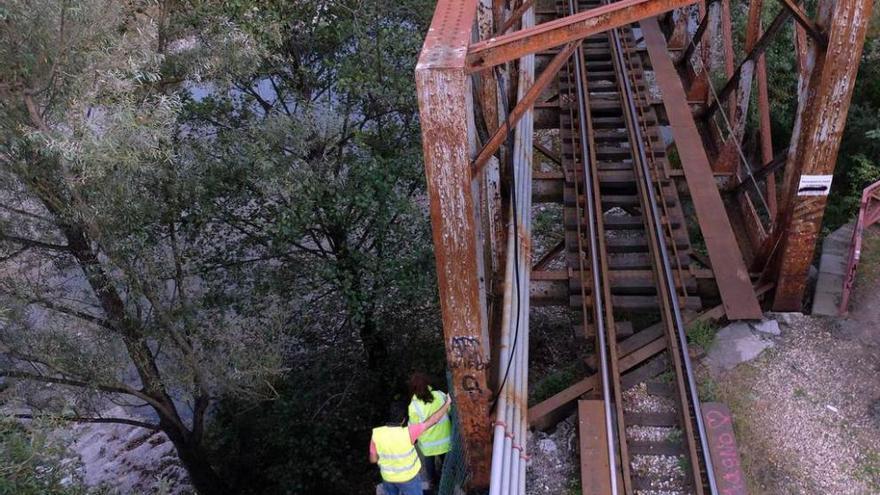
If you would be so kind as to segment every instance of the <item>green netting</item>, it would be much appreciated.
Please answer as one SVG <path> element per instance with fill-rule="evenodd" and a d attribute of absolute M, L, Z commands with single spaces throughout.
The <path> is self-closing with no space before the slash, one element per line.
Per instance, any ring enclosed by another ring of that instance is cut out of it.
<path fill-rule="evenodd" d="M 456 408 L 450 408 L 450 418 L 452 422 L 452 448 L 446 455 L 443 463 L 441 479 L 438 488 L 437 495 L 455 495 L 457 488 L 463 487 L 468 478 L 469 474 L 460 439 Z M 447 372 L 447 381 L 450 398 L 452 398 L 453 391 L 451 380 L 451 376 Z"/>

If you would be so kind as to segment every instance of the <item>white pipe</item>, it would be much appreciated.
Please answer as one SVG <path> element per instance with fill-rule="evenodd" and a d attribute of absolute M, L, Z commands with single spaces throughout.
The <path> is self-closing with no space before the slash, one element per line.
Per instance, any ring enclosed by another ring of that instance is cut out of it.
<path fill-rule="evenodd" d="M 490 475 L 490 495 L 500 495 L 504 453 L 506 416 L 509 409 L 509 402 L 507 398 L 507 384 L 499 394 L 496 406 L 496 424 L 494 428 L 492 459 Z M 502 316 L 499 356 L 499 362 L 502 366 L 499 370 L 499 380 L 503 380 L 505 371 L 504 367 L 510 358 L 511 344 L 510 324 L 511 316 L 510 306 L 512 298 L 512 291 L 513 257 L 508 255 L 505 270 L 505 283 L 503 300 L 504 308 Z M 507 251 L 512 252 L 514 238 L 510 227 L 508 234 Z"/>
<path fill-rule="evenodd" d="M 534 118 L 533 111 L 528 111 L 517 127 L 517 138 L 519 149 L 515 149 L 515 154 L 521 161 L 521 176 L 519 182 L 522 200 L 518 202 L 522 212 L 521 219 L 524 233 L 528 236 L 523 245 L 520 254 L 524 269 L 519 273 L 522 281 L 521 287 L 527 288 L 521 300 L 520 315 L 522 330 L 519 344 L 517 394 L 520 399 L 518 403 L 518 415 L 514 426 L 515 438 L 520 449 L 517 453 L 513 465 L 512 483 L 513 493 L 525 495 L 525 479 L 527 444 L 526 440 L 527 428 L 528 388 L 529 302 L 528 291 L 531 265 L 532 199 L 531 193 L 532 185 Z M 528 90 L 533 86 L 535 75 L 535 55 L 524 56 L 520 61 L 518 92 L 518 100 L 523 98 Z M 534 8 L 530 7 L 523 15 L 521 21 L 523 30 L 535 26 Z"/>
<path fill-rule="evenodd" d="M 496 418 L 506 426 L 496 425 L 494 429 L 492 464 L 490 479 L 490 495 L 506 495 L 514 493 L 524 493 L 525 479 L 525 465 L 520 449 L 525 449 L 527 405 L 527 393 L 529 290 L 531 259 L 531 208 L 533 125 L 534 121 L 532 111 L 527 111 L 516 126 L 513 151 L 516 204 L 508 234 L 508 244 L 502 324 L 502 345 L 507 354 L 500 361 L 500 380 L 507 372 L 507 379 L 500 394 Z M 528 55 L 520 60 L 518 92 L 517 99 L 521 100 L 534 81 L 534 55 Z M 534 26 L 534 10 L 530 9 L 522 18 L 524 28 Z M 516 221 L 516 236 L 513 227 Z"/>

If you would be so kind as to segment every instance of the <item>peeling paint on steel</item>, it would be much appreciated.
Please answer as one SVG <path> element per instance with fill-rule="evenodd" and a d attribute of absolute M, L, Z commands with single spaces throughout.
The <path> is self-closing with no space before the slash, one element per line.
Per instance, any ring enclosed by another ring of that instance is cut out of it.
<path fill-rule="evenodd" d="M 774 310 L 800 310 L 808 273 L 828 196 L 798 196 L 798 186 L 803 175 L 832 175 L 849 107 L 868 22 L 873 4 L 872 0 L 822 0 L 819 5 L 818 26 L 829 26 L 827 51 L 823 51 L 812 42 L 809 46 L 816 56 L 808 84 L 802 93 L 788 162 L 786 166 L 784 208 L 780 209 L 779 227 L 774 235 L 782 244 L 776 258 L 778 268 Z"/>

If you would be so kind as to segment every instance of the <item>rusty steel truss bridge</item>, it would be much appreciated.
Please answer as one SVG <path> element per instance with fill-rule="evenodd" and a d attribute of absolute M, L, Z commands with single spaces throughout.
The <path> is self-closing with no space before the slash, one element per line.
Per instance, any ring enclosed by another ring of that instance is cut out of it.
<path fill-rule="evenodd" d="M 673 455 L 680 459 L 673 491 L 684 493 L 745 493 L 723 473 L 698 393 L 686 335 L 694 321 L 760 319 L 764 309 L 800 312 L 874 0 L 819 0 L 808 8 L 797 0 L 750 0 L 742 33 L 734 33 L 730 0 L 439 0 L 416 70 L 416 76 L 445 344 L 460 443 L 469 473 L 466 489 L 499 494 L 525 494 L 528 429 L 548 429 L 575 411 L 578 415 L 582 491 L 586 494 L 630 494 L 670 487 L 635 468 L 638 456 Z M 535 307 L 567 311 L 584 347 L 584 374 L 550 397 L 529 405 L 529 321 Z M 798 102 L 789 144 L 772 143 L 766 50 L 775 43 L 789 46 L 798 81 L 789 89 Z M 646 381 L 675 405 L 668 413 L 630 411 L 623 394 Z M 544 206 L 557 213 L 554 242 L 533 243 L 533 212 Z M 659 442 L 633 438 L 630 429 L 641 426 L 667 428 L 678 433 Z M 667 383 L 650 382 L 663 374 Z"/>

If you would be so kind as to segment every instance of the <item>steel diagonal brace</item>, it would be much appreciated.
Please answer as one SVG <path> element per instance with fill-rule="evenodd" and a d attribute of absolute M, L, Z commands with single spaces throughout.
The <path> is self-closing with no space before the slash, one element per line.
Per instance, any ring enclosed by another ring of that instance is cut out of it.
<path fill-rule="evenodd" d="M 700 0 L 623 0 L 548 22 L 530 28 L 499 36 L 473 44 L 469 47 L 466 60 L 467 67 L 470 72 L 475 72 L 518 59 L 525 55 L 549 49 L 618 27 L 629 24 L 695 3 Z"/>
<path fill-rule="evenodd" d="M 766 49 L 784 24 L 788 20 L 790 13 L 786 10 L 782 10 L 776 16 L 769 27 L 762 35 L 746 58 L 741 62 L 723 88 L 718 94 L 717 97 L 703 113 L 701 117 L 705 119 L 711 118 L 714 113 L 718 108 L 720 103 L 726 100 L 729 95 L 738 87 L 743 67 L 747 64 L 754 64 L 757 59 Z"/>
<path fill-rule="evenodd" d="M 514 24 L 520 20 L 525 12 L 533 6 L 535 0 L 525 0 L 515 9 L 511 16 L 507 19 L 502 27 L 498 30 L 497 34 L 501 35 L 506 33 Z"/>
<path fill-rule="evenodd" d="M 709 14 L 709 7 L 717 0 L 711 0 L 706 2 L 705 12 L 706 12 L 698 26 L 690 42 L 685 48 L 684 52 L 681 54 L 676 63 L 681 65 L 687 63 L 691 58 L 697 46 L 702 40 L 702 38 L 707 29 L 711 17 Z"/>
<path fill-rule="evenodd" d="M 582 41 L 567 44 L 564 49 L 557 54 L 524 96 L 517 104 L 503 123 L 490 138 L 474 160 L 471 165 L 473 177 L 478 175 L 489 159 L 498 149 L 505 140 L 509 132 L 533 105 L 544 90 L 555 77 L 558 71 Z"/>
<path fill-rule="evenodd" d="M 827 36 L 815 22 L 809 18 L 805 12 L 795 3 L 791 0 L 778 0 L 781 5 L 785 8 L 806 31 L 807 33 L 823 47 L 827 47 L 828 41 Z"/>

